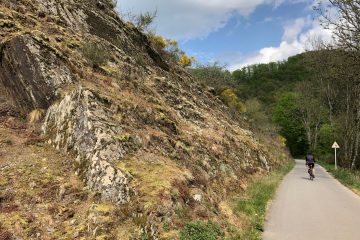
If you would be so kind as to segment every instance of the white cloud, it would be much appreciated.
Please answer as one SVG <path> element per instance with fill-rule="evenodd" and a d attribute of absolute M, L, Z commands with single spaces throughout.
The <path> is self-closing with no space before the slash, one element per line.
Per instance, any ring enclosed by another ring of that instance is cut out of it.
<path fill-rule="evenodd" d="M 243 16 L 248 16 L 259 6 L 263 4 L 272 4 L 275 8 L 286 1 L 291 2 L 298 0 L 211 0 L 183 0 L 179 1 L 165 0 L 118 0 L 118 7 L 119 11 L 125 13 L 130 12 L 137 14 L 142 12 L 153 11 L 157 9 L 158 16 L 155 20 L 156 29 L 159 34 L 164 36 L 173 38 L 177 40 L 183 40 L 206 37 L 210 33 L 217 30 L 225 25 L 233 13 L 237 13 Z"/>
<path fill-rule="evenodd" d="M 312 41 L 321 39 L 323 41 L 328 42 L 332 42 L 332 33 L 330 30 L 326 30 L 321 27 L 318 21 L 312 21 L 308 18 L 301 18 L 293 21 L 294 22 L 289 23 L 284 26 L 284 32 L 283 36 L 282 41 L 279 46 L 275 47 L 268 47 L 260 49 L 257 53 L 244 57 L 236 63 L 230 66 L 230 70 L 234 70 L 239 69 L 245 66 L 260 63 L 266 63 L 280 61 L 284 60 L 293 55 L 301 53 L 307 50 L 312 50 Z M 308 29 L 304 31 L 305 28 L 309 28 Z"/>
<path fill-rule="evenodd" d="M 299 18 L 294 21 L 287 23 L 284 28 L 284 33 L 282 39 L 283 41 L 288 42 L 292 42 L 296 40 L 298 36 L 302 31 L 305 26 L 306 22 L 306 19 L 302 18 Z"/>

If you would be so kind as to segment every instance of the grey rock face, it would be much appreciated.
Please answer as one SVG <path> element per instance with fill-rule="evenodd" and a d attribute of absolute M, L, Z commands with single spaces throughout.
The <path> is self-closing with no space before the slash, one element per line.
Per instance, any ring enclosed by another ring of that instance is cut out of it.
<path fill-rule="evenodd" d="M 90 91 L 79 88 L 68 95 L 59 103 L 50 107 L 47 113 L 43 127 L 43 132 L 50 138 L 49 143 L 58 149 L 62 148 L 77 154 L 76 162 L 81 175 L 83 176 L 91 190 L 100 192 L 103 199 L 112 201 L 118 203 L 124 203 L 130 201 L 130 190 L 128 185 L 130 178 L 116 167 L 116 163 L 122 159 L 129 150 L 129 139 L 121 139 L 122 129 L 111 122 L 111 112 L 109 106 Z"/>
<path fill-rule="evenodd" d="M 73 0 L 65 0 L 61 1 L 57 0 L 35 0 L 38 4 L 39 9 L 47 15 L 56 16 L 58 17 L 71 28 L 77 31 L 87 31 L 88 27 L 86 23 L 86 19 L 87 17 L 82 8 L 78 7 L 81 5 L 75 3 L 77 2 Z"/>
<path fill-rule="evenodd" d="M 38 42 L 29 35 L 23 35 L 6 42 L 0 49 L 0 86 L 7 102 L 17 108 L 21 113 L 26 114 L 36 108 L 47 108 L 50 104 L 58 87 L 64 84 L 73 82 L 73 77 L 67 65 L 64 60 L 58 57 L 54 51 Z"/>

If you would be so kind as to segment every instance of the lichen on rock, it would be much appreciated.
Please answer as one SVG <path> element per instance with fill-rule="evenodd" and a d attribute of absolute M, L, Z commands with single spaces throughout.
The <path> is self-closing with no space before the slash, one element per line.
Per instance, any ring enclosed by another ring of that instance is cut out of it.
<path fill-rule="evenodd" d="M 62 101 L 54 105 L 49 108 L 43 126 L 43 133 L 49 137 L 49 142 L 58 149 L 63 149 L 76 155 L 76 160 L 79 172 L 87 183 L 91 190 L 99 192 L 103 199 L 113 201 L 117 203 L 124 203 L 129 201 L 131 192 L 129 188 L 129 182 L 131 179 L 128 175 L 116 167 L 116 163 L 124 158 L 129 151 L 128 144 L 115 137 L 122 132 L 122 128 L 110 121 L 112 113 L 107 105 L 100 101 L 99 97 L 90 91 L 80 87 L 64 97 Z"/>

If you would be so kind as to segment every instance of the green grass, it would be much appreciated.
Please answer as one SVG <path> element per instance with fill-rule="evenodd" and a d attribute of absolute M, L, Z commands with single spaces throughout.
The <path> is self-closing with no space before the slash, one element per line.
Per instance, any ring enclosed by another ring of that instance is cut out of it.
<path fill-rule="evenodd" d="M 280 183 L 283 178 L 294 166 L 294 162 L 290 162 L 284 166 L 280 169 L 273 172 L 266 176 L 259 179 L 254 182 L 247 188 L 245 196 L 237 200 L 235 206 L 234 210 L 236 214 L 241 215 L 245 215 L 248 220 L 249 224 L 246 225 L 245 229 L 242 229 L 240 234 L 233 239 L 238 239 L 255 240 L 260 240 L 264 229 L 264 225 L 265 217 L 267 210 L 268 204 L 273 197 Z"/>
<path fill-rule="evenodd" d="M 338 167 L 336 171 L 333 164 L 331 164 L 322 162 L 319 164 L 323 167 L 331 174 L 343 184 L 348 187 L 355 190 L 359 191 L 360 194 L 360 171 L 354 171 L 347 169 L 339 167 Z"/>

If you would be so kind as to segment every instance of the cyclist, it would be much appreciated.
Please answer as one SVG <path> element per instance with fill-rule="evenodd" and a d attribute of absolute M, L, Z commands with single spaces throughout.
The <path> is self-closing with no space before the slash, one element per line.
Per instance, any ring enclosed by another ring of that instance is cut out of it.
<path fill-rule="evenodd" d="M 311 177 L 315 178 L 314 171 L 313 171 L 315 164 L 315 158 L 311 152 L 309 152 L 306 157 L 305 159 L 306 161 L 306 165 L 307 165 L 309 169 L 308 168 L 308 172 L 311 176 Z"/>

